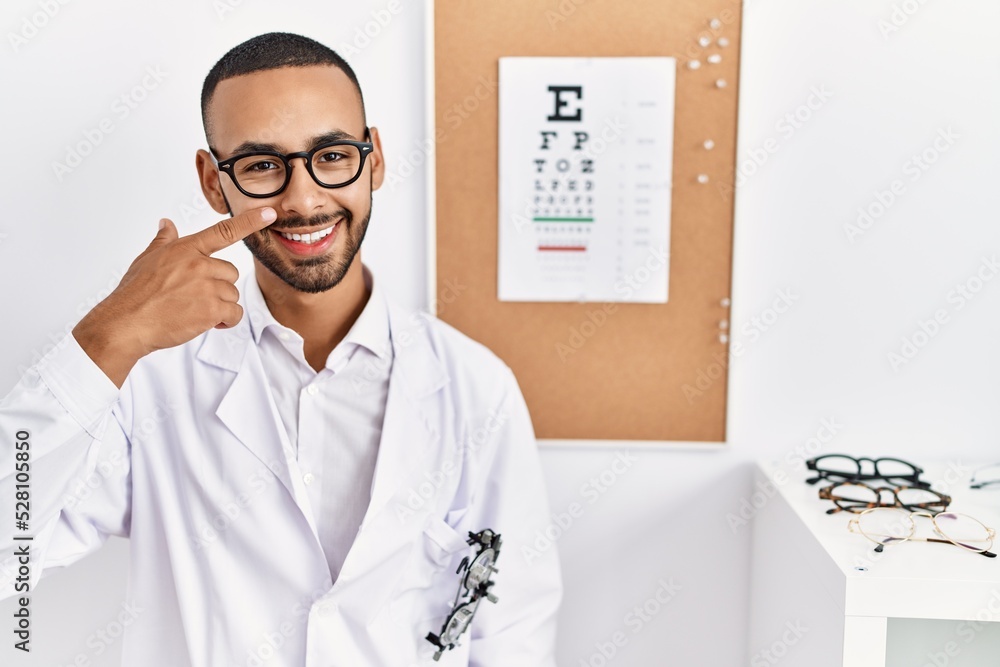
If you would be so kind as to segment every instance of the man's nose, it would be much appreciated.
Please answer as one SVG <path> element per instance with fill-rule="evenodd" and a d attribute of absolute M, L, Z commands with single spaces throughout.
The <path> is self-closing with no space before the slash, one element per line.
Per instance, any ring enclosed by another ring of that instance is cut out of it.
<path fill-rule="evenodd" d="M 287 213 L 293 213 L 306 217 L 322 206 L 322 197 L 320 191 L 321 186 L 313 179 L 308 170 L 305 157 L 296 157 L 289 160 L 291 170 L 289 182 L 281 197 L 280 208 Z"/>

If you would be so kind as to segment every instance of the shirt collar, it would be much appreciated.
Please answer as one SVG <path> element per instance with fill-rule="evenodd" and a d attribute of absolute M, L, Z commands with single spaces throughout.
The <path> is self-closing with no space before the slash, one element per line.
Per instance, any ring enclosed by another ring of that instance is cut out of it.
<path fill-rule="evenodd" d="M 383 293 L 368 267 L 362 263 L 362 272 L 366 288 L 370 293 L 367 303 L 347 334 L 338 347 L 346 343 L 352 343 L 366 348 L 383 360 L 388 358 L 390 351 L 390 333 L 387 306 Z M 267 306 L 255 276 L 251 273 L 244 287 L 245 296 L 251 331 L 255 341 L 259 346 L 264 330 L 271 329 L 274 336 L 283 331 L 299 335 L 291 329 L 277 322 Z"/>

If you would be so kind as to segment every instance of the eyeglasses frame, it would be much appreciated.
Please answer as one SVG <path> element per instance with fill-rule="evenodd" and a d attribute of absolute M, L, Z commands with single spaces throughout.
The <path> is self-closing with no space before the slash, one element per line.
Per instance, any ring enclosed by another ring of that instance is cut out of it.
<path fill-rule="evenodd" d="M 966 550 L 981 554 L 990 558 L 995 558 L 997 554 L 988 550 L 993 546 L 997 531 L 969 515 L 952 512 L 940 512 L 932 514 L 924 511 L 909 512 L 912 528 L 909 535 L 902 538 L 897 538 L 900 542 L 911 541 L 922 541 L 938 543 L 949 543 Z M 955 541 L 948 537 L 940 528 L 937 523 L 936 518 L 944 513 L 956 516 L 962 516 L 972 520 L 981 525 L 987 532 L 990 545 L 985 549 L 975 549 Z M 857 533 L 869 540 L 876 543 L 875 551 L 881 553 L 884 548 L 885 544 L 874 539 L 860 529 L 860 523 L 861 517 L 868 513 L 882 509 L 892 509 L 894 508 L 876 507 L 864 510 L 856 518 L 852 518 L 848 524 L 848 530 L 853 533 Z M 921 537 L 913 537 L 916 530 L 916 523 L 912 520 L 914 516 L 923 516 L 931 519 L 934 526 L 934 532 L 945 539 L 940 539 Z"/>
<path fill-rule="evenodd" d="M 855 457 L 843 454 L 826 454 L 806 461 L 806 468 L 817 473 L 815 477 L 806 480 L 807 484 L 812 484 L 833 478 L 848 481 L 902 480 L 908 485 L 918 488 L 929 488 L 931 484 L 919 479 L 924 470 L 908 461 L 891 457 L 882 457 L 874 459 L 866 457 Z M 816 466 L 823 459 L 833 457 L 851 459 L 857 464 L 858 473 L 824 470 Z M 883 474 L 879 472 L 878 465 L 882 461 L 891 461 L 904 464 L 912 468 L 914 472 L 910 474 Z M 864 461 L 872 463 L 875 473 L 862 473 L 861 468 Z"/>
<path fill-rule="evenodd" d="M 841 511 L 845 511 L 857 514 L 863 513 L 865 509 L 873 509 L 881 507 L 900 508 L 913 512 L 932 509 L 934 505 L 943 505 L 942 513 L 946 511 L 952 500 L 950 496 L 927 487 L 905 486 L 888 487 L 888 486 L 874 487 L 859 481 L 842 481 L 818 489 L 818 495 L 820 499 L 833 501 L 836 507 L 827 510 L 827 514 L 833 514 Z M 837 498 L 833 496 L 833 489 L 844 486 L 856 486 L 865 488 L 875 493 L 879 499 L 879 504 L 869 503 L 847 506 L 841 504 L 841 500 L 848 502 L 861 502 L 843 498 Z M 940 500 L 935 502 L 919 503 L 904 503 L 899 499 L 898 492 L 907 490 L 913 490 L 929 492 L 938 496 Z M 888 505 L 881 503 L 882 491 L 890 491 L 896 504 Z"/>
<path fill-rule="evenodd" d="M 1000 485 L 1000 478 L 983 480 L 977 481 L 976 478 L 982 471 L 994 468 L 1000 467 L 999 463 L 993 463 L 981 466 L 974 471 L 968 485 L 970 489 L 981 489 L 989 486 Z"/>
<path fill-rule="evenodd" d="M 228 175 L 233 183 L 241 193 L 248 197 L 262 199 L 273 197 L 279 195 L 288 187 L 292 174 L 291 159 L 303 158 L 307 170 L 314 182 L 324 188 L 331 189 L 345 187 L 355 182 L 361 175 L 364 169 L 366 158 L 374 149 L 373 143 L 369 141 L 361 142 L 349 140 L 338 140 L 321 144 L 309 151 L 302 151 L 285 154 L 274 151 L 255 151 L 239 154 L 220 161 L 215 156 L 213 150 L 213 158 L 218 169 Z M 257 194 L 249 192 L 242 187 L 233 173 L 235 162 L 241 159 L 254 156 L 267 156 L 276 158 L 282 162 L 285 168 L 285 179 L 281 187 L 271 194 Z M 338 145 L 350 145 L 358 148 L 361 156 L 357 173 L 349 180 L 341 184 L 329 185 L 321 182 L 313 171 L 312 162 L 314 155 L 320 151 Z M 370 138 L 369 128 L 366 127 L 364 137 Z"/>

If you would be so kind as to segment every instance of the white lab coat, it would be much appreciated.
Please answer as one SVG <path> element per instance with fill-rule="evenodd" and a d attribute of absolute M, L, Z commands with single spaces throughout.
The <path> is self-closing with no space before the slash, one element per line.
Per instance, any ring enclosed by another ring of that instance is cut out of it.
<path fill-rule="evenodd" d="M 331 580 L 297 462 L 269 393 L 247 316 L 232 329 L 212 329 L 186 344 L 140 359 L 119 391 L 70 336 L 25 374 L 0 405 L 0 498 L 13 499 L 13 433 L 30 431 L 31 479 L 32 589 L 42 574 L 73 563 L 101 546 L 109 534 L 129 537 L 131 557 L 127 599 L 136 616 L 123 637 L 123 664 L 132 667 L 339 667 L 436 665 L 554 666 L 555 617 L 562 593 L 557 551 L 543 537 L 550 518 L 530 416 L 512 371 L 489 350 L 431 315 L 408 311 L 388 298 L 394 360 L 370 506 L 335 586 Z M 426 634 L 439 631 L 460 583 L 456 569 L 463 556 L 475 553 L 464 538 L 486 527 L 501 533 L 503 540 L 494 587 L 499 603 L 482 602 L 468 634 L 435 664 Z M 0 524 L 2 572 L 16 571 L 11 513 Z M 16 595 L 8 575 L 1 597 Z"/>

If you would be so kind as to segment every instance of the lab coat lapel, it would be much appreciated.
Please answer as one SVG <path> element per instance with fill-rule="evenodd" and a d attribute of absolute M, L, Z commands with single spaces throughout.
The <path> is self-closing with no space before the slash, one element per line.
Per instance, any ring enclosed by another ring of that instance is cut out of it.
<path fill-rule="evenodd" d="M 437 391 L 448 382 L 448 376 L 429 339 L 427 325 L 420 314 L 403 308 L 387 297 L 391 342 L 394 356 L 390 374 L 388 395 L 366 522 L 380 511 L 398 491 L 412 488 L 425 479 L 424 474 L 440 464 L 439 429 L 442 405 L 436 398 Z M 295 500 L 297 496 L 284 452 L 291 449 L 267 385 L 256 347 L 253 343 L 248 318 L 244 317 L 234 328 L 209 330 L 197 356 L 201 361 L 236 373 L 215 413 L 224 425 L 277 476 Z M 303 513 L 315 532 L 314 519 L 311 512 L 303 509 Z"/>
<path fill-rule="evenodd" d="M 393 496 L 424 479 L 424 473 L 436 467 L 441 450 L 439 445 L 442 401 L 437 400 L 437 391 L 448 382 L 447 372 L 431 345 L 426 324 L 419 313 L 405 310 L 387 298 L 394 358 L 390 374 L 388 394 L 369 508 L 365 522 L 379 513 Z"/>
<path fill-rule="evenodd" d="M 285 452 L 291 452 L 291 447 L 284 429 L 280 427 L 280 418 L 270 393 L 256 346 L 253 344 L 248 320 L 245 316 L 238 325 L 230 329 L 210 329 L 197 355 L 201 361 L 236 373 L 216 410 L 216 417 L 270 470 L 278 477 L 295 500 L 296 496 Z M 309 512 L 303 512 L 311 524 L 312 520 Z"/>

